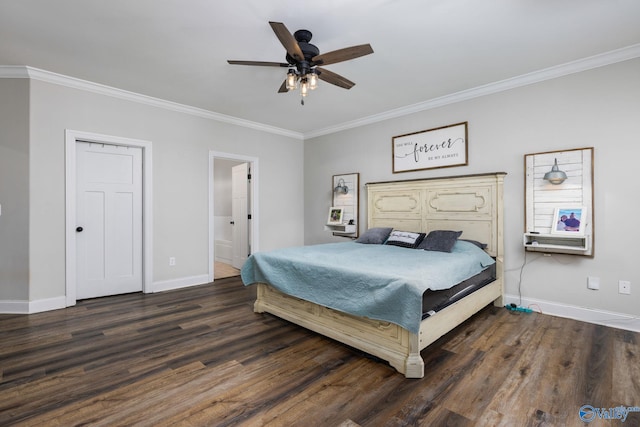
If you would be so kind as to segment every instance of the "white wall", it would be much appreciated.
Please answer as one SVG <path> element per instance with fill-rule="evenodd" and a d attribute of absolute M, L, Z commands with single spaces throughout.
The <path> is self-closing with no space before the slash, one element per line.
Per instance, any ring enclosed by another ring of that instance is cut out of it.
<path fill-rule="evenodd" d="M 330 177 L 335 174 L 360 171 L 362 197 L 360 221 L 364 226 L 367 216 L 365 183 L 370 182 L 503 171 L 508 173 L 505 183 L 506 292 L 517 296 L 520 271 L 525 255 L 522 245 L 524 213 L 524 154 L 587 147 L 595 147 L 595 258 L 555 254 L 550 257 L 528 253 L 521 283 L 522 296 L 529 299 L 636 316 L 640 315 L 640 272 L 636 266 L 640 231 L 634 228 L 635 215 L 640 209 L 640 186 L 634 177 L 640 157 L 640 146 L 638 126 L 640 115 L 640 59 L 636 59 L 393 119 L 305 141 L 305 244 L 340 241 L 322 229 L 331 200 Z M 455 123 L 469 121 L 469 166 L 393 174 L 391 162 L 391 137 Z M 624 296 L 618 294 L 618 279 L 631 280 L 632 295 Z M 587 276 L 601 277 L 601 291 L 587 290 Z"/>
<path fill-rule="evenodd" d="M 231 188 L 232 182 L 232 167 L 238 165 L 242 162 L 224 159 L 214 159 L 214 198 L 216 201 L 214 208 L 214 216 L 232 216 L 232 192 Z"/>
<path fill-rule="evenodd" d="M 16 126 L 17 136 L 23 140 L 14 159 L 19 160 L 21 172 L 0 172 L 3 182 L 18 178 L 16 183 L 28 196 L 28 205 L 20 201 L 17 216 L 28 219 L 28 235 L 23 231 L 15 242 L 0 240 L 0 254 L 14 253 L 14 248 L 29 248 L 28 261 L 21 259 L 29 268 L 28 285 L 22 280 L 0 275 L 0 301 L 28 297 L 30 301 L 57 298 L 65 295 L 65 166 L 64 141 L 66 129 L 151 141 L 153 148 L 153 247 L 153 282 L 166 282 L 187 277 L 206 276 L 208 272 L 208 171 L 209 151 L 217 151 L 259 158 L 260 163 L 258 195 L 260 208 L 260 249 L 266 250 L 278 247 L 303 244 L 303 203 L 298 196 L 302 191 L 302 171 L 303 143 L 294 138 L 242 127 L 167 109 L 38 80 L 30 80 L 29 117 L 25 102 L 18 102 L 18 119 L 29 124 L 29 134 Z M 4 91 L 24 91 L 26 79 L 3 79 L 0 88 Z M 277 187 L 287 181 L 293 188 L 275 198 L 267 196 L 266 189 Z M 13 108 L 15 101 L 0 96 L 0 111 Z M 272 227 L 280 221 L 283 204 L 288 210 L 286 227 Z M 171 256 L 176 258 L 176 266 L 170 267 L 167 260 Z M 28 163 L 19 159 L 29 152 Z M 24 174 L 28 170 L 28 193 Z"/>
<path fill-rule="evenodd" d="M 215 261 L 231 264 L 233 256 L 233 249 L 232 240 L 233 236 L 232 215 L 232 168 L 242 162 L 226 159 L 214 158 L 214 215 L 213 222 L 215 237 Z"/>
<path fill-rule="evenodd" d="M 214 159 L 214 228 L 217 240 L 232 240 L 232 227 L 230 223 L 232 219 L 232 167 L 241 164 L 242 162 L 225 159 Z"/>

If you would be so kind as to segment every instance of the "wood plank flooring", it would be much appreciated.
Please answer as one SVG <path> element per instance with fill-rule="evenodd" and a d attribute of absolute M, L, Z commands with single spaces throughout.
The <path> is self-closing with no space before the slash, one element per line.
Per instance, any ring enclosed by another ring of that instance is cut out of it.
<path fill-rule="evenodd" d="M 0 315 L 0 425 L 95 426 L 424 426 L 584 426 L 577 413 L 582 405 L 604 408 L 640 406 L 640 334 L 538 314 L 514 314 L 504 309 L 488 307 L 422 352 L 426 366 L 425 379 L 405 379 L 385 363 L 268 314 L 253 314 L 254 287 L 244 287 L 236 277 L 196 287 L 155 294 L 130 294 L 83 301 L 71 308 L 32 315 Z M 596 418 L 589 426 L 640 426 L 640 412 L 631 412 L 624 423 Z"/>
<path fill-rule="evenodd" d="M 214 266 L 214 280 L 238 276 L 240 275 L 240 270 L 236 268 L 229 264 L 217 261 L 215 261 Z"/>

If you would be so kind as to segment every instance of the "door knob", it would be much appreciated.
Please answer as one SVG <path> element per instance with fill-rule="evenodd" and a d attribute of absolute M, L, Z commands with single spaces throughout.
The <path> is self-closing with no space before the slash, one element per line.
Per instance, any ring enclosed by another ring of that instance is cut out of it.
<path fill-rule="evenodd" d="M 83 231 L 83 227 L 80 226 L 76 228 L 76 232 L 81 232 Z"/>

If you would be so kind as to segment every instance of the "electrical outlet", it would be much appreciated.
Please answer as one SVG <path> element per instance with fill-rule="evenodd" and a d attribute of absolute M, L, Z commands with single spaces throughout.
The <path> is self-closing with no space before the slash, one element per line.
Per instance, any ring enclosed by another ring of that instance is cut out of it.
<path fill-rule="evenodd" d="M 631 294 L 630 287 L 631 283 L 630 281 L 620 280 L 619 281 L 619 293 L 622 294 Z"/>
<path fill-rule="evenodd" d="M 175 266 L 176 264 L 176 258 L 174 257 L 170 257 L 169 260 L 169 266 Z"/>

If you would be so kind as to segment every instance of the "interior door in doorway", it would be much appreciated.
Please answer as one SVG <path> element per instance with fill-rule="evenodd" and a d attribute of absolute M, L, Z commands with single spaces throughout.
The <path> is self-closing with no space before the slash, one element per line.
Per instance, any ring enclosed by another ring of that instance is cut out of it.
<path fill-rule="evenodd" d="M 233 226 L 232 231 L 232 263 L 233 267 L 240 269 L 248 257 L 249 253 L 249 237 L 248 233 L 249 227 L 248 205 L 249 187 L 249 163 L 243 163 L 232 168 L 232 222 Z"/>
<path fill-rule="evenodd" d="M 76 231 L 77 263 L 77 298 L 82 299 L 126 293 L 142 291 L 142 148 L 134 147 L 78 142 L 76 146 L 77 172 L 77 226 Z"/>

